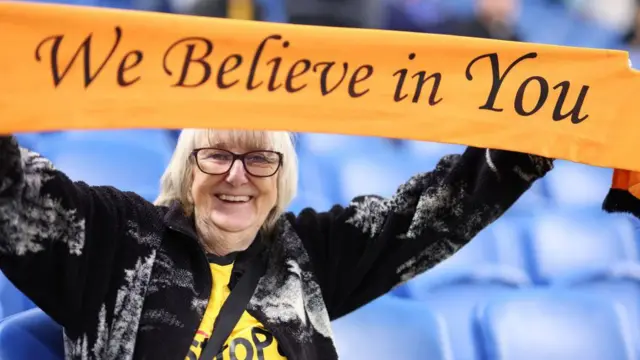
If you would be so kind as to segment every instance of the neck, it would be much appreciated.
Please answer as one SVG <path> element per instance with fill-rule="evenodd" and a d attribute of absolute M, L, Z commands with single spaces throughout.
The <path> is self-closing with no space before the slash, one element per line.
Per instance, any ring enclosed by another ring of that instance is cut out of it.
<path fill-rule="evenodd" d="M 257 232 L 247 232 L 229 233 L 220 230 L 205 220 L 196 219 L 196 224 L 197 234 L 206 252 L 220 256 L 225 256 L 231 253 L 245 251 L 252 244 L 256 237 Z"/>

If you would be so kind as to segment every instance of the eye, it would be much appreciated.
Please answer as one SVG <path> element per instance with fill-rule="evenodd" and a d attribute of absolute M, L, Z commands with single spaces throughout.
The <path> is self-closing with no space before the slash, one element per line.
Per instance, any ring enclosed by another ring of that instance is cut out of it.
<path fill-rule="evenodd" d="M 268 152 L 256 152 L 248 155 L 246 160 L 249 164 L 258 165 L 269 165 L 274 164 L 278 162 L 278 158 L 276 154 Z"/>
<path fill-rule="evenodd" d="M 231 158 L 232 157 L 228 154 L 224 153 L 211 153 L 213 154 L 209 154 L 208 158 L 215 160 L 227 160 Z"/>
<path fill-rule="evenodd" d="M 202 160 L 221 162 L 231 161 L 232 157 L 232 155 L 227 152 L 218 150 L 210 149 L 206 149 L 208 150 L 203 150 L 198 154 L 199 159 Z"/>
<path fill-rule="evenodd" d="M 247 160 L 252 163 L 269 163 L 269 158 L 268 160 L 265 156 L 261 155 L 254 154 L 254 155 L 249 156 Z"/>

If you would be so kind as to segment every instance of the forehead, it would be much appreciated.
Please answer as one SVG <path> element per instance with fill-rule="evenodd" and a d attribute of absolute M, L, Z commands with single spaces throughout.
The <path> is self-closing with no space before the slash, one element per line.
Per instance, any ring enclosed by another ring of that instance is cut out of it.
<path fill-rule="evenodd" d="M 275 147 L 273 136 L 264 131 L 240 130 L 206 130 L 201 133 L 197 142 L 197 147 L 216 147 L 231 150 L 231 149 L 250 150 L 276 150 Z"/>

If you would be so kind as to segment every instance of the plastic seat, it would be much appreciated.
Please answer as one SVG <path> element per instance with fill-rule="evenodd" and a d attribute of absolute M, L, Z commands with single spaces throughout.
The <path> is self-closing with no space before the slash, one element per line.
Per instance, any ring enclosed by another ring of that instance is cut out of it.
<path fill-rule="evenodd" d="M 425 304 L 445 320 L 451 341 L 455 358 L 469 360 L 479 359 L 474 340 L 472 319 L 474 310 L 477 305 L 491 299 L 513 293 L 530 286 L 530 281 L 526 272 L 522 254 L 519 224 L 512 223 L 507 220 L 500 220 L 480 233 L 468 244 L 451 257 L 427 272 L 408 282 L 403 286 L 394 290 L 394 295 L 413 299 Z"/>
<path fill-rule="evenodd" d="M 441 319 L 429 311 L 428 307 L 417 302 L 386 296 L 384 296 L 333 322 L 332 326 L 336 345 L 340 359 L 348 360 L 377 359 L 423 360 L 427 358 L 431 360 L 452 360 L 450 345 L 447 336 L 447 332 Z"/>
<path fill-rule="evenodd" d="M 568 281 L 572 278 L 581 278 L 586 274 L 605 273 L 623 264 L 637 262 L 638 254 L 635 229 L 632 222 L 625 215 L 601 214 L 592 214 L 588 212 L 564 212 L 560 211 L 538 216 L 532 223 L 532 229 L 526 242 L 527 246 L 528 262 L 530 267 L 529 271 L 536 282 L 542 284 L 547 284 L 560 281 Z"/>
<path fill-rule="evenodd" d="M 402 144 L 401 148 L 403 158 L 412 163 L 417 167 L 416 171 L 431 171 L 444 156 L 455 154 L 462 154 L 466 148 L 466 146 L 453 144 L 409 140 L 405 140 Z"/>
<path fill-rule="evenodd" d="M 603 200 L 609 191 L 612 177 L 613 170 L 565 161 L 561 161 L 557 160 L 552 171 L 544 177 L 552 201 L 555 205 L 566 209 L 571 208 L 581 209 L 587 207 L 600 209 Z"/>
<path fill-rule="evenodd" d="M 303 197 L 307 198 L 311 197 L 317 200 L 322 198 L 331 203 L 332 205 L 341 201 L 338 182 L 336 164 L 327 162 L 322 157 L 316 157 L 302 150 L 298 152 L 298 172 L 299 176 L 298 187 L 298 191 L 300 195 L 295 201 L 299 201 Z"/>
<path fill-rule="evenodd" d="M 146 148 L 152 151 L 155 151 L 164 155 L 170 157 L 173 151 L 175 145 L 175 141 L 167 130 L 161 129 L 121 129 L 119 130 L 79 130 L 59 132 L 51 136 L 56 138 L 56 141 L 68 141 L 72 142 L 79 141 L 88 142 L 92 141 L 99 142 L 106 142 L 114 144 L 123 144 L 126 146 L 133 146 Z"/>
<path fill-rule="evenodd" d="M 575 293 L 589 295 L 618 303 L 624 307 L 630 322 L 629 331 L 635 338 L 640 339 L 640 263 L 638 262 L 637 237 L 633 223 L 624 215 L 598 215 L 573 213 L 569 214 L 542 217 L 533 230 L 528 249 L 529 249 L 532 276 L 539 284 L 548 284 L 557 289 L 570 289 Z M 640 340 L 635 343 L 640 355 Z"/>
<path fill-rule="evenodd" d="M 158 152 L 152 149 L 124 143 L 115 144 L 110 142 L 88 141 L 78 139 L 73 141 L 48 141 L 40 147 L 44 155 L 51 160 L 55 167 L 66 173 L 72 180 L 83 181 L 94 186 L 109 185 L 124 191 L 133 191 L 150 201 L 154 200 L 159 190 L 159 182 L 169 160 L 168 153 Z"/>
<path fill-rule="evenodd" d="M 400 185 L 408 181 L 411 176 L 401 162 L 401 160 L 392 153 L 382 152 L 374 152 L 364 155 L 356 155 L 345 157 L 339 164 L 339 181 L 341 188 L 341 203 L 348 203 L 357 196 L 374 194 L 388 198 L 394 195 Z"/>
<path fill-rule="evenodd" d="M 523 224 L 517 218 L 503 217 L 482 231 L 472 240 L 453 255 L 425 273 L 406 283 L 407 296 L 421 300 L 431 298 L 433 290 L 438 292 L 440 288 L 465 283 L 483 283 L 498 282 L 515 286 L 522 286 L 530 284 L 530 280 L 526 270 L 526 259 L 524 255 L 524 233 Z"/>
<path fill-rule="evenodd" d="M 623 309 L 610 302 L 565 292 L 539 291 L 532 291 L 518 294 L 508 298 L 496 299 L 477 309 L 476 315 L 476 327 L 483 360 L 565 360 L 570 359 L 593 360 L 618 359 L 630 360 L 636 358 L 633 352 L 629 333 L 625 331 L 627 323 Z"/>
<path fill-rule="evenodd" d="M 35 306 L 32 301 L 14 286 L 4 274 L 0 272 L 0 319 L 2 319 L 20 312 L 34 308 Z"/>
<path fill-rule="evenodd" d="M 36 308 L 12 316 L 5 319 L 0 322 L 0 360 L 34 359 L 41 360 L 61 360 L 64 358 L 63 337 L 62 328 L 41 310 Z"/>
<path fill-rule="evenodd" d="M 339 158 L 351 156 L 353 154 L 364 153 L 368 153 L 372 151 L 391 150 L 394 148 L 394 141 L 381 137 L 356 136 L 337 134 L 309 133 L 299 133 L 299 141 L 301 150 L 314 156 L 318 157 L 333 158 L 337 157 Z"/>

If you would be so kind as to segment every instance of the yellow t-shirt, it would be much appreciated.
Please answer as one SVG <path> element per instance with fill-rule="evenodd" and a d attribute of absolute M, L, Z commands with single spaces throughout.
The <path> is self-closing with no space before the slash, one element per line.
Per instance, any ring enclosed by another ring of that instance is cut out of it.
<path fill-rule="evenodd" d="M 242 315 L 236 326 L 225 343 L 222 353 L 217 356 L 214 360 L 229 360 L 233 359 L 254 360 L 286 360 L 279 350 L 278 344 L 274 336 L 266 330 L 260 322 L 245 311 Z M 230 294 L 230 290 L 228 286 L 234 264 L 222 258 L 209 256 L 210 267 L 213 280 L 213 285 L 207 309 L 185 360 L 198 360 L 203 350 L 202 343 L 210 337 L 212 332 L 214 323 L 224 302 Z"/>

